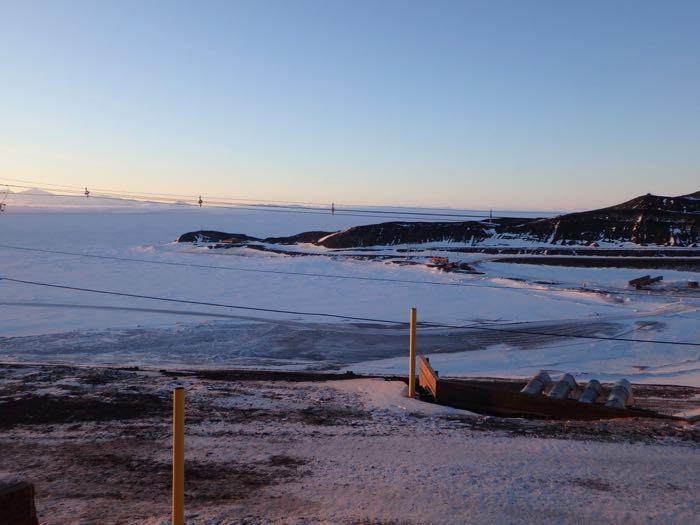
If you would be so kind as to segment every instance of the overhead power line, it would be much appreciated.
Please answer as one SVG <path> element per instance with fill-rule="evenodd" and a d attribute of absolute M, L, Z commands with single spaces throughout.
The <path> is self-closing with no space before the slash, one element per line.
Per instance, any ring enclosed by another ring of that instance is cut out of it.
<path fill-rule="evenodd" d="M 205 201 L 210 202 L 207 207 L 211 209 L 221 209 L 242 210 L 315 215 L 322 216 L 330 213 L 328 208 L 313 208 L 301 206 L 284 206 L 261 204 L 224 203 Z M 143 204 L 151 204 L 173 206 L 197 207 L 199 205 L 185 202 L 160 200 L 153 200 L 146 197 L 139 197 L 131 195 L 125 196 L 110 196 L 90 193 L 90 199 L 97 199 L 117 201 L 125 201 Z M 428 221 L 424 216 L 416 216 L 405 214 L 388 217 L 383 215 L 375 215 L 373 210 L 368 210 L 368 213 L 352 213 L 336 210 L 334 215 L 339 216 L 386 219 L 417 221 Z M 47 198 L 66 197 L 81 199 L 85 198 L 83 194 L 33 193 L 12 194 L 22 196 L 28 195 Z M 440 222 L 465 222 L 454 219 L 446 219 Z M 462 219 L 467 219 L 466 214 Z"/>
<path fill-rule="evenodd" d="M 228 208 L 272 211 L 291 210 L 295 213 L 307 213 L 311 212 L 332 213 L 336 215 L 372 218 L 422 220 L 443 218 L 442 222 L 462 222 L 467 219 L 482 218 L 492 218 L 492 213 L 479 210 L 463 210 L 465 213 L 445 212 L 377 209 L 380 207 L 342 207 L 343 205 L 331 205 L 324 203 L 319 203 L 220 197 L 208 197 L 203 197 L 204 205 L 211 208 Z M 83 188 L 61 185 L 48 185 L 27 181 L 25 185 L 2 183 L 9 188 L 36 189 L 53 192 L 62 191 L 63 194 L 55 193 L 47 194 L 25 193 L 21 195 L 29 195 L 51 197 L 80 197 L 86 195 L 85 190 L 89 189 L 90 198 L 98 198 L 116 200 L 130 200 L 136 202 L 151 204 L 186 205 L 193 206 L 198 204 L 199 195 L 192 195 L 104 190 L 97 188 Z M 192 203 L 172 200 L 176 197 L 190 199 Z"/>
<path fill-rule="evenodd" d="M 328 211 L 332 203 L 324 202 L 296 201 L 288 200 L 259 199 L 214 195 L 208 197 L 209 201 L 237 201 L 262 204 L 269 203 L 305 205 L 310 206 L 321 206 L 323 211 Z M 196 200 L 200 194 L 191 194 L 139 192 L 91 187 L 90 191 L 103 192 L 111 194 L 159 197 L 178 197 Z M 84 186 L 54 184 L 28 180 L 3 177 L 7 181 L 23 183 L 31 185 L 15 186 L 29 189 L 36 188 L 40 189 L 59 188 L 71 189 L 82 195 Z M 449 211 L 449 213 L 422 212 L 422 214 L 441 216 L 470 217 L 480 216 L 491 217 L 493 210 L 473 209 L 464 209 L 442 208 Z M 383 210 L 382 213 L 407 214 L 415 214 L 406 210 L 406 206 L 370 205 L 371 208 L 396 208 L 391 210 Z M 357 211 L 350 208 L 367 208 L 367 204 L 352 204 L 335 202 L 335 206 L 343 207 L 342 210 L 349 211 Z M 441 208 L 428 208 L 432 210 Z"/>
<path fill-rule="evenodd" d="M 193 199 L 197 199 L 200 195 L 189 194 L 167 193 L 139 192 L 101 188 L 91 188 L 98 192 L 116 193 L 121 194 L 175 197 Z M 239 201 L 264 203 L 268 202 L 275 203 L 326 206 L 328 203 L 314 202 L 263 199 L 256 199 L 235 197 L 223 196 L 218 196 L 214 199 L 221 199 L 229 201 Z M 59 185 L 21 179 L 3 178 L 9 181 L 29 184 L 32 186 L 22 186 L 20 187 L 31 189 L 39 186 L 70 189 L 82 192 L 83 187 L 77 186 Z"/>
<path fill-rule="evenodd" d="M 533 290 L 519 286 L 515 286 L 480 283 L 448 282 L 404 279 L 381 277 L 370 277 L 336 274 L 327 274 L 311 272 L 298 272 L 294 271 L 236 267 L 208 264 L 150 260 L 127 257 L 92 254 L 40 248 L 35 248 L 4 244 L 0 244 L 0 248 L 39 253 L 44 253 L 102 260 L 180 267 L 187 267 L 233 271 L 279 275 L 364 281 L 424 285 L 456 287 L 468 287 L 517 290 Z M 687 295 L 649 292 L 640 292 L 629 290 L 607 292 L 613 294 L 651 296 L 674 298 L 695 299 L 695 297 Z M 558 293 L 567 292 L 587 293 L 594 292 L 602 293 L 604 291 L 591 290 L 538 288 L 534 291 Z M 319 256 L 329 256 L 338 257 L 342 254 L 319 254 Z"/>
<path fill-rule="evenodd" d="M 98 294 L 161 301 L 184 304 L 192 304 L 196 305 L 292 315 L 312 316 L 341 319 L 355 321 L 362 321 L 396 325 L 397 326 L 408 326 L 407 322 L 374 318 L 353 316 L 320 312 L 311 312 L 266 308 L 199 301 L 187 300 L 103 290 L 26 280 L 0 276 L 0 280 L 22 284 Z M 449 328 L 529 335 L 564 338 L 569 339 L 580 339 L 659 344 L 687 346 L 700 346 L 700 342 L 659 340 L 650 340 L 622 337 L 612 337 L 592 335 L 566 334 L 536 330 L 522 330 L 511 328 L 500 328 L 475 324 L 464 327 L 437 323 L 423 322 L 418 325 L 436 328 Z"/>
<path fill-rule="evenodd" d="M 212 205 L 210 204 L 207 209 L 223 209 L 256 211 L 278 213 L 305 214 L 309 215 L 324 216 L 329 214 L 328 210 L 319 211 L 303 207 L 287 207 L 288 209 L 282 207 L 270 205 L 230 204 L 229 205 L 217 204 Z M 144 198 L 103 196 L 90 194 L 90 199 L 97 199 L 117 201 L 127 201 L 144 204 L 151 204 L 171 206 L 182 206 L 194 208 L 199 206 L 183 202 L 171 202 L 148 200 Z M 336 210 L 335 216 L 374 218 L 388 220 L 386 216 L 368 214 L 337 212 Z M 79 199 L 85 197 L 80 195 L 50 194 L 41 194 L 23 193 L 20 195 L 31 195 L 41 197 L 74 197 Z M 418 217 L 404 215 L 400 216 L 394 216 L 390 219 L 416 222 L 419 221 L 426 221 L 426 217 Z M 445 220 L 441 222 L 464 222 L 456 220 Z"/>
<path fill-rule="evenodd" d="M 507 329 L 483 326 L 484 325 L 476 325 L 474 326 L 469 326 L 468 329 L 506 333 L 515 333 L 519 334 L 566 338 L 598 340 L 626 342 L 647 343 L 688 346 L 696 346 L 700 347 L 700 342 L 670 341 L 672 340 L 647 340 L 634 338 L 601 336 L 577 334 L 565 334 L 536 330 L 523 330 L 507 328 Z"/>
<path fill-rule="evenodd" d="M 409 323 L 397 321 L 350 316 L 320 312 L 309 312 L 267 308 L 199 301 L 177 299 L 113 291 L 101 290 L 48 283 L 4 277 L 0 277 L 0 281 L 4 280 L 10 282 L 76 291 L 108 295 L 169 302 L 205 306 L 226 308 L 253 311 L 294 315 L 303 315 L 342 319 L 358 321 L 376 322 L 399 325 L 406 325 Z"/>

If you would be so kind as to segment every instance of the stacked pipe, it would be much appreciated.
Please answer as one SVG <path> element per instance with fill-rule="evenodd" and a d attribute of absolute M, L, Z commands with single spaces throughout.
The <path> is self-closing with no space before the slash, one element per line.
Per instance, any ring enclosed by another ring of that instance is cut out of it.
<path fill-rule="evenodd" d="M 549 392 L 548 397 L 558 399 L 568 399 L 570 394 L 577 386 L 577 384 L 574 378 L 571 374 L 565 373 L 562 377 L 554 386 Z"/>
<path fill-rule="evenodd" d="M 626 408 L 634 403 L 634 399 L 632 393 L 632 387 L 628 380 L 624 379 L 619 379 L 613 386 L 605 402 L 605 406 L 619 408 Z"/>
<path fill-rule="evenodd" d="M 557 399 L 569 399 L 571 395 L 578 387 L 577 383 L 573 375 L 566 373 L 554 384 L 548 373 L 544 370 L 537 372 L 521 391 L 521 393 L 535 396 L 545 394 L 550 398 Z M 604 402 L 605 406 L 615 408 L 626 408 L 634 405 L 634 399 L 630 382 L 625 379 L 620 379 L 613 386 Z M 603 392 L 603 387 L 597 379 L 591 379 L 582 390 L 578 398 L 579 403 L 592 404 L 596 402 Z"/>
<path fill-rule="evenodd" d="M 523 393 L 531 395 L 538 395 L 544 392 L 552 383 L 552 381 L 549 375 L 546 371 L 540 371 L 533 377 L 521 391 Z"/>
<path fill-rule="evenodd" d="M 586 386 L 580 395 L 578 399 L 579 402 L 589 404 L 595 403 L 595 402 L 602 392 L 602 385 L 595 379 L 593 379 L 588 382 Z"/>

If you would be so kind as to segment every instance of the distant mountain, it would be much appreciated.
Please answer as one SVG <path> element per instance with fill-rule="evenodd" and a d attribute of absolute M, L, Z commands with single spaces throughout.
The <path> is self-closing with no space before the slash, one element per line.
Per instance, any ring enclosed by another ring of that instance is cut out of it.
<path fill-rule="evenodd" d="M 311 243 L 329 248 L 348 248 L 410 244 L 439 243 L 458 243 L 472 246 L 487 245 L 521 245 L 526 244 L 616 246 L 627 243 L 643 246 L 666 246 L 695 247 L 700 244 L 700 191 L 685 196 L 667 197 L 647 194 L 620 204 L 596 210 L 566 214 L 550 218 L 502 218 L 489 221 L 441 222 L 390 222 L 353 227 L 337 232 L 307 232 L 290 237 L 255 239 L 266 243 L 281 244 Z M 181 242 L 191 241 L 195 237 L 208 242 L 219 242 L 226 239 L 239 243 L 254 239 L 241 234 L 227 234 L 219 232 L 192 232 L 181 237 Z"/>
<path fill-rule="evenodd" d="M 33 188 L 24 190 L 18 191 L 13 193 L 17 195 L 22 195 L 26 194 L 31 195 L 54 195 L 51 192 L 36 188 Z"/>

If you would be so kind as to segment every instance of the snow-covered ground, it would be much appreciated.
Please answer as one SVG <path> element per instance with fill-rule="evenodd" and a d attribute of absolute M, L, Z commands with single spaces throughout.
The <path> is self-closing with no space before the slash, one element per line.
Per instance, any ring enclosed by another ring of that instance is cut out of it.
<path fill-rule="evenodd" d="M 404 382 L 363 379 L 307 383 L 276 381 L 216 381 L 189 375 L 176 378 L 155 372 L 63 367 L 0 365 L 0 451 L 0 479 L 20 475 L 36 484 L 39 521 L 54 524 L 95 523 L 170 524 L 170 395 L 174 384 L 186 390 L 186 523 L 195 525 L 330 524 L 375 524 L 436 525 L 528 523 L 641 523 L 694 524 L 700 511 L 699 482 L 698 427 L 677 421 L 643 420 L 571 421 L 535 421 L 484 417 L 404 397 Z"/>
<path fill-rule="evenodd" d="M 0 218 L 0 277 L 194 301 L 405 322 L 410 306 L 418 307 L 419 321 L 457 326 L 486 322 L 513 328 L 653 340 L 700 341 L 700 299 L 623 294 L 627 280 L 647 272 L 638 270 L 565 268 L 493 263 L 483 254 L 464 254 L 461 260 L 475 264 L 485 275 L 447 274 L 420 265 L 404 266 L 379 260 L 327 257 L 316 247 L 317 256 L 294 257 L 244 248 L 213 250 L 172 243 L 183 232 L 204 229 L 243 233 L 256 236 L 287 235 L 310 230 L 333 231 L 379 219 L 317 213 L 287 213 L 253 210 L 230 210 L 120 202 L 52 207 L 35 197 L 10 196 L 16 200 Z M 5 360 L 201 366 L 240 366 L 333 367 L 372 372 L 405 373 L 405 329 L 305 315 L 292 315 L 103 295 L 0 281 L 0 359 Z M 433 354 L 434 365 L 444 374 L 522 376 L 543 368 L 608 379 L 624 376 L 639 382 L 670 382 L 700 385 L 700 347 L 645 343 L 542 338 L 469 330 L 420 328 L 419 351 Z M 696 272 L 663 271 L 666 287 L 700 277 Z M 14 249 L 10 246 L 131 259 L 115 260 Z M 611 291 L 607 293 L 581 292 L 581 287 Z"/>

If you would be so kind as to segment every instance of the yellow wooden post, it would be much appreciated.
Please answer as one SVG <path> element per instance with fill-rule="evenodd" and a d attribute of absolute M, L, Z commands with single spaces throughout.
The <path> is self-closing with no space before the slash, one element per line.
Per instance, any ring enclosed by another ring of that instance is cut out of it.
<path fill-rule="evenodd" d="M 415 397 L 415 351 L 416 329 L 416 308 L 410 308 L 410 322 L 409 345 L 409 374 L 408 393 L 408 397 Z"/>
<path fill-rule="evenodd" d="M 184 389 L 181 387 L 176 387 L 173 392 L 173 448 L 172 471 L 172 525 L 184 525 Z"/>

